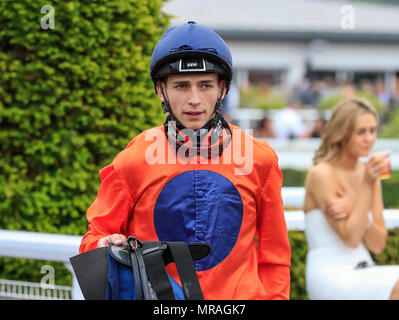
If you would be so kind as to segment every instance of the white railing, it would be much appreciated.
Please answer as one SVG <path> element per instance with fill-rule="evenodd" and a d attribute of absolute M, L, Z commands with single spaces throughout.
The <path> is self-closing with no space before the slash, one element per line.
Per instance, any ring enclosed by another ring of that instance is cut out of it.
<path fill-rule="evenodd" d="M 287 225 L 288 230 L 293 230 L 304 231 L 305 226 L 304 219 L 304 212 L 301 210 L 289 210 L 285 212 L 285 217 Z M 385 209 L 383 213 L 385 223 L 387 229 L 394 229 L 399 227 L 399 209 Z"/>
<path fill-rule="evenodd" d="M 0 230 L 0 256 L 35 259 L 39 260 L 60 261 L 65 265 L 72 274 L 73 279 L 72 284 L 72 299 L 84 299 L 70 263 L 69 258 L 77 254 L 82 238 L 82 236 L 52 234 L 22 231 Z M 302 208 L 303 204 L 305 191 L 303 187 L 283 187 L 282 192 L 282 196 L 284 205 L 294 208 Z M 286 210 L 285 214 L 288 230 L 304 230 L 304 214 L 302 210 Z M 384 216 L 387 228 L 391 229 L 399 227 L 399 210 L 385 209 Z M 15 297 L 23 297 L 14 289 Z M 18 287 L 15 282 L 13 287 Z M 40 287 L 40 284 L 35 285 Z M 50 299 L 53 297 L 46 297 Z"/>
<path fill-rule="evenodd" d="M 312 167 L 314 154 L 320 143 L 320 139 L 316 138 L 288 140 L 281 139 L 267 138 L 265 139 L 276 152 L 278 156 L 280 169 L 285 169 L 306 170 Z M 390 150 L 391 152 L 390 158 L 391 162 L 392 170 L 399 171 L 399 139 L 378 139 L 375 144 L 372 153 L 379 151 Z M 365 161 L 365 159 L 361 159 L 361 161 Z"/>
<path fill-rule="evenodd" d="M 303 204 L 305 196 L 305 189 L 302 187 L 282 187 L 282 193 L 283 203 L 285 207 L 299 208 L 303 208 Z M 288 230 L 297 230 L 304 231 L 304 214 L 303 210 L 285 210 L 285 216 Z M 393 229 L 399 227 L 399 209 L 385 209 L 383 213 L 385 222 L 387 229 Z"/>
<path fill-rule="evenodd" d="M 22 231 L 0 230 L 0 256 L 19 258 L 27 258 L 39 260 L 54 261 L 62 262 L 72 274 L 72 299 L 78 300 L 83 298 L 81 291 L 69 260 L 70 257 L 78 254 L 79 248 L 81 242 L 82 236 L 64 235 Z"/>
<path fill-rule="evenodd" d="M 72 299 L 72 288 L 68 286 L 53 285 L 50 287 L 45 287 L 39 283 L 20 281 L 8 280 L 0 279 L 0 294 L 1 298 L 12 299 L 39 300 L 68 300 Z"/>

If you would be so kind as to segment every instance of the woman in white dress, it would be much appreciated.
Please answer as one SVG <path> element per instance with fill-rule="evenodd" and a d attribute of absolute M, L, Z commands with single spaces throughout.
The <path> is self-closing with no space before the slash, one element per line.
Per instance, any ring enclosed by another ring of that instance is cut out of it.
<path fill-rule="evenodd" d="M 372 259 L 368 250 L 374 253 L 382 253 L 386 244 L 387 232 L 383 217 L 383 204 L 381 186 L 379 175 L 387 169 L 386 161 L 381 161 L 388 155 L 372 155 L 366 163 L 359 162 L 359 157 L 368 156 L 376 140 L 378 121 L 376 110 L 367 102 L 356 98 L 339 103 L 333 110 L 330 119 L 325 127 L 320 146 L 314 158 L 314 166 L 309 170 L 305 184 L 306 192 L 304 207 L 305 215 L 305 228 L 308 250 L 306 265 L 306 282 L 307 292 L 310 299 L 399 299 L 399 266 L 376 266 Z"/>

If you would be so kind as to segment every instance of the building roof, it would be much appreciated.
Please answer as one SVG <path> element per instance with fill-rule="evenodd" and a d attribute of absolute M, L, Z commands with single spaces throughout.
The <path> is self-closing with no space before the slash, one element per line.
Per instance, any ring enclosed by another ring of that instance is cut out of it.
<path fill-rule="evenodd" d="M 165 3 L 164 11 L 174 16 L 171 21 L 172 25 L 181 24 L 191 20 L 207 25 L 225 37 L 230 38 L 293 38 L 297 39 L 306 38 L 312 38 L 319 34 L 326 38 L 336 38 L 342 40 L 362 40 L 399 41 L 399 6 L 335 0 L 251 0 L 247 1 L 237 0 L 171 0 Z"/>

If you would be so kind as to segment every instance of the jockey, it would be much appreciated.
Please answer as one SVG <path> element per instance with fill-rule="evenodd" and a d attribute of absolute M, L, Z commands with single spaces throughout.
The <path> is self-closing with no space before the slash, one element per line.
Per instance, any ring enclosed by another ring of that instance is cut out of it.
<path fill-rule="evenodd" d="M 101 185 L 96 199 L 87 211 L 89 229 L 80 246 L 80 253 L 111 244 L 122 245 L 130 234 L 144 241 L 183 241 L 189 243 L 208 243 L 212 250 L 207 257 L 195 262 L 196 271 L 205 299 L 288 299 L 290 287 L 290 249 L 281 196 L 282 174 L 279 168 L 277 155 L 267 142 L 255 139 L 223 118 L 221 101 L 228 92 L 232 80 L 233 68 L 231 53 L 223 39 L 210 28 L 191 21 L 186 24 L 171 28 L 163 36 L 154 49 L 150 67 L 150 75 L 164 111 L 167 115 L 164 125 L 146 130 L 137 136 L 114 159 L 111 163 L 100 171 Z M 171 265 L 168 269 L 169 274 L 178 281 L 176 269 Z"/>

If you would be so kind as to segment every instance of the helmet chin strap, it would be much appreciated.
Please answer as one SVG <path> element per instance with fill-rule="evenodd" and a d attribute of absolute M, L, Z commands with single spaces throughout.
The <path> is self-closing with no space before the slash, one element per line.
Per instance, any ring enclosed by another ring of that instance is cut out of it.
<path fill-rule="evenodd" d="M 222 105 L 221 101 L 223 96 L 223 93 L 226 87 L 226 81 L 223 81 L 223 86 L 219 97 L 216 103 L 215 108 L 215 112 L 216 114 L 220 114 L 221 117 L 222 111 Z"/>
<path fill-rule="evenodd" d="M 161 91 L 162 95 L 164 99 L 164 100 L 161 104 L 163 112 L 164 113 L 170 113 L 171 115 L 172 111 L 170 105 L 165 94 L 164 89 L 163 91 L 162 81 L 158 79 L 157 82 Z"/>

